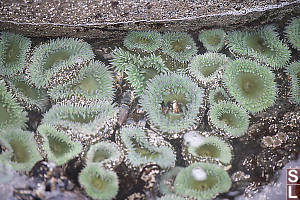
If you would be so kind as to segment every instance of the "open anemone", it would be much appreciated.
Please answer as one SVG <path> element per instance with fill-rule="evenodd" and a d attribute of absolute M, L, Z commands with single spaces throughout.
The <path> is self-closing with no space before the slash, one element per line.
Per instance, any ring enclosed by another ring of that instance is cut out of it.
<path fill-rule="evenodd" d="M 163 36 L 163 41 L 162 50 L 165 54 L 169 56 L 175 60 L 182 63 L 187 62 L 197 53 L 197 48 L 195 43 L 192 37 L 186 33 L 176 32 L 168 32 L 170 33 L 165 33 Z"/>
<path fill-rule="evenodd" d="M 79 181 L 80 185 L 84 188 L 87 194 L 91 197 L 98 200 L 110 200 L 114 198 L 117 194 L 119 188 L 118 185 L 119 183 L 118 178 L 115 172 L 108 170 L 106 170 L 95 165 L 89 165 L 81 171 L 79 175 Z"/>
<path fill-rule="evenodd" d="M 8 145 L 9 143 L 9 149 L 13 150 L 12 151 L 12 155 L 9 161 L 9 163 L 15 171 L 30 171 L 31 169 L 35 164 L 37 162 L 42 159 L 37 149 L 37 144 L 36 144 L 32 133 L 28 131 L 24 131 L 18 128 L 11 128 L 7 129 L 2 129 L 0 133 L 0 140 L 4 140 Z"/>
<path fill-rule="evenodd" d="M 273 69 L 277 69 L 283 67 L 289 61 L 290 57 L 290 51 L 287 46 L 280 41 L 278 35 L 275 31 L 275 27 L 271 26 L 267 26 L 265 27 L 253 32 L 247 32 L 235 31 L 230 33 L 227 37 L 229 49 L 234 53 L 246 56 L 252 57 L 266 64 L 270 65 Z"/>
<path fill-rule="evenodd" d="M 110 169 L 119 164 L 123 161 L 123 156 L 118 146 L 114 143 L 107 141 L 101 141 L 91 146 L 87 153 L 86 157 L 86 161 L 87 165 L 92 164 L 96 164 L 102 166 L 106 168 L 110 168 Z"/>
<path fill-rule="evenodd" d="M 174 188 L 174 181 L 179 172 L 184 168 L 182 167 L 177 166 L 173 168 L 172 168 L 168 171 L 164 173 L 161 177 L 159 187 L 160 192 L 163 194 L 171 194 L 175 193 Z"/>
<path fill-rule="evenodd" d="M 195 125 L 198 113 L 202 103 L 203 95 L 203 90 L 196 85 L 190 78 L 183 74 L 169 73 L 159 75 L 150 80 L 146 89 L 140 100 L 140 104 L 143 110 L 147 112 L 148 117 L 151 123 L 158 127 L 167 136 L 173 138 L 178 137 L 178 133 L 191 128 Z"/>
<path fill-rule="evenodd" d="M 235 98 L 238 103 L 251 112 L 254 113 L 265 110 L 267 108 L 273 105 L 275 101 L 277 93 L 277 89 L 275 80 L 275 76 L 266 66 L 259 66 L 256 62 L 244 59 L 239 59 L 232 62 L 227 66 L 223 75 L 223 80 L 227 88 L 229 93 Z"/>
<path fill-rule="evenodd" d="M 234 103 L 228 102 L 221 102 L 212 106 L 209 112 L 209 118 L 212 125 L 219 129 L 224 131 L 227 134 L 233 137 L 238 137 L 243 135 L 247 130 L 249 126 L 249 116 L 246 110 Z"/>
<path fill-rule="evenodd" d="M 101 100 L 112 101 L 114 92 L 113 85 L 113 80 L 112 73 L 108 69 L 102 62 L 98 61 L 92 61 L 87 65 L 80 69 L 80 70 L 76 76 L 67 82 L 56 86 L 49 91 L 50 97 L 56 101 L 60 100 L 71 99 L 71 98 L 87 100 Z"/>
<path fill-rule="evenodd" d="M 52 40 L 48 43 L 43 44 L 37 47 L 33 52 L 31 59 L 31 63 L 28 70 L 31 78 L 30 80 L 39 88 L 53 86 L 58 83 L 72 77 L 72 71 L 76 69 L 77 65 L 81 64 L 92 59 L 93 59 L 94 55 L 91 46 L 87 43 L 79 39 L 67 38 L 58 39 Z"/>
<path fill-rule="evenodd" d="M 183 152 L 183 156 L 187 159 L 189 163 L 199 162 L 200 160 L 204 158 L 204 160 L 208 158 L 214 159 L 220 161 L 225 164 L 230 164 L 232 158 L 231 149 L 230 145 L 226 142 L 218 137 L 214 136 L 205 137 L 194 131 L 193 132 L 189 132 L 184 135 L 184 143 L 185 143 Z"/>
<path fill-rule="evenodd" d="M 16 76 L 11 78 L 7 80 L 6 81 L 9 89 L 14 96 L 26 109 L 31 110 L 45 111 L 47 107 L 49 104 L 49 99 L 46 90 L 42 89 L 37 89 L 34 85 L 30 84 L 28 80 L 24 75 L 19 75 L 21 76 Z"/>
<path fill-rule="evenodd" d="M 213 105 L 218 103 L 222 101 L 228 101 L 230 99 L 228 95 L 224 89 L 225 88 L 219 87 L 217 87 L 209 91 L 209 98 L 208 100 L 210 105 Z"/>
<path fill-rule="evenodd" d="M 204 47 L 209 51 L 213 52 L 217 52 L 221 50 L 224 47 L 225 43 L 225 38 L 226 34 L 224 30 L 220 29 L 212 29 L 210 30 L 205 30 L 200 32 L 198 36 L 199 41 L 201 41 Z"/>
<path fill-rule="evenodd" d="M 3 80 L 0 80 L 0 129 L 8 128 L 13 127 L 18 127 L 23 128 L 25 127 L 25 123 L 27 120 L 27 116 L 26 118 L 27 113 L 23 111 L 23 109 L 16 101 L 8 91 Z"/>
<path fill-rule="evenodd" d="M 223 169 L 214 164 L 206 163 L 195 163 L 181 170 L 177 176 L 174 183 L 175 190 L 177 194 L 184 196 L 188 198 L 194 198 L 200 200 L 212 199 L 220 193 L 226 192 L 230 189 L 231 185 L 231 180 L 227 172 Z"/>
<path fill-rule="evenodd" d="M 72 141 L 66 133 L 58 130 L 54 127 L 46 124 L 43 124 L 38 127 L 38 132 L 40 133 L 44 140 L 43 147 L 49 161 L 51 161 L 57 164 L 57 165 L 61 165 L 66 163 L 73 158 L 78 155 L 81 151 L 82 147 L 80 143 Z"/>
<path fill-rule="evenodd" d="M 30 49 L 31 43 L 30 39 L 27 38 L 17 34 L 5 32 L 2 32 L 1 36 L 0 45 L 0 75 L 4 75 L 9 76 L 15 74 L 20 71 L 25 67 L 26 63 L 27 53 Z"/>
<path fill-rule="evenodd" d="M 136 49 L 145 52 L 153 52 L 161 47 L 162 39 L 161 34 L 155 31 L 132 31 L 127 34 L 124 40 L 124 46 L 129 49 L 131 50 L 135 50 Z"/>
<path fill-rule="evenodd" d="M 296 61 L 292 63 L 286 68 L 287 75 L 288 74 L 291 79 L 291 93 L 290 91 L 291 100 L 295 103 L 300 104 L 300 62 L 298 61 Z"/>
<path fill-rule="evenodd" d="M 293 18 L 286 27 L 285 30 L 286 35 L 289 41 L 295 49 L 296 48 L 299 52 L 300 50 L 300 17 L 295 17 L 297 18 Z"/>
<path fill-rule="evenodd" d="M 212 84 L 220 80 L 221 80 L 222 74 L 224 70 L 224 66 L 231 60 L 224 54 L 218 53 L 206 53 L 202 55 L 198 55 L 192 58 L 191 62 L 189 65 L 188 69 L 191 74 L 201 83 L 205 85 Z"/>
<path fill-rule="evenodd" d="M 165 142 L 163 138 L 160 137 L 153 133 L 155 135 L 149 135 L 140 128 L 138 127 L 125 127 L 120 130 L 120 134 L 118 140 L 119 143 L 123 145 L 125 153 L 126 160 L 125 160 L 128 165 L 134 167 L 139 167 L 150 163 L 154 163 L 158 165 L 162 168 L 169 168 L 175 166 L 175 155 L 169 143 Z"/>

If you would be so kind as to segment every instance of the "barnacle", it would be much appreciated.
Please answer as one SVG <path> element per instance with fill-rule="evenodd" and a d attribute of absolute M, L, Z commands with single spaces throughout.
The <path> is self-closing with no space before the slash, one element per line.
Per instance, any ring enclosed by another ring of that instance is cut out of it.
<path fill-rule="evenodd" d="M 211 83 L 213 83 L 221 79 L 222 74 L 224 70 L 224 66 L 231 60 L 224 54 L 218 53 L 206 53 L 202 55 L 198 55 L 192 58 L 191 62 L 189 65 L 188 69 L 191 74 L 201 83 L 205 85 Z"/>
<path fill-rule="evenodd" d="M 239 106 L 234 103 L 228 102 L 220 102 L 220 103 L 213 105 L 210 110 L 209 113 L 210 122 L 216 127 L 222 130 L 226 133 L 233 137 L 238 137 L 242 135 L 247 131 L 249 124 L 249 116 L 245 109 Z"/>
<path fill-rule="evenodd" d="M 205 30 L 200 32 L 198 36 L 199 41 L 201 41 L 203 45 L 208 51 L 215 52 L 219 51 L 224 47 L 225 43 L 225 38 L 226 34 L 224 30 L 220 29 L 213 29 L 209 30 Z"/>
<path fill-rule="evenodd" d="M 290 91 L 291 100 L 295 103 L 300 104 L 300 62 L 298 61 L 294 61 L 296 62 L 291 63 L 286 69 L 287 74 L 290 76 L 291 80 L 291 93 Z"/>
<path fill-rule="evenodd" d="M 140 102 L 142 108 L 146 111 L 148 116 L 151 123 L 160 128 L 161 131 L 165 133 L 166 136 L 177 137 L 177 135 L 171 133 L 179 133 L 185 130 L 193 127 L 196 122 L 197 116 L 202 103 L 203 94 L 203 90 L 196 85 L 190 78 L 183 74 L 169 73 L 167 74 L 162 74 L 155 77 L 148 82 L 147 89 L 141 97 Z"/>
<path fill-rule="evenodd" d="M 31 44 L 31 40 L 23 36 L 17 34 L 5 32 L 2 32 L 1 36 L 0 45 L 0 75 L 5 75 L 9 76 L 15 74 L 20 71 L 25 67 L 26 63 L 27 52 L 29 51 Z"/>
<path fill-rule="evenodd" d="M 12 156 L 9 162 L 13 169 L 17 171 L 30 171 L 37 161 L 41 160 L 41 157 L 37 149 L 37 144 L 36 144 L 32 133 L 28 131 L 24 131 L 18 128 L 10 128 L 8 129 L 2 129 L 0 133 L 0 140 L 4 140 L 10 147 L 8 148 L 12 149 Z"/>
<path fill-rule="evenodd" d="M 58 130 L 54 127 L 46 124 L 43 124 L 38 127 L 38 132 L 40 133 L 44 140 L 43 147 L 49 161 L 51 161 L 57 164 L 57 165 L 61 165 L 64 164 L 70 160 L 81 152 L 82 147 L 80 143 L 72 141 L 66 133 Z"/>
<path fill-rule="evenodd" d="M 168 171 L 164 173 L 161 177 L 159 187 L 159 189 L 162 194 L 173 194 L 175 192 L 174 189 L 174 181 L 179 172 L 183 169 L 183 167 L 175 166 L 177 167 L 172 168 Z"/>
<path fill-rule="evenodd" d="M 295 17 L 297 18 L 293 18 L 286 27 L 285 30 L 286 35 L 289 41 L 295 49 L 296 48 L 299 52 L 300 50 L 300 17 Z"/>
<path fill-rule="evenodd" d="M 3 80 L 0 80 L 0 129 L 2 129 L 12 127 L 18 127 L 23 128 L 25 127 L 25 123 L 27 120 L 27 116 L 26 118 L 27 113 L 23 111 L 23 109 L 16 101 L 12 96 L 7 90 L 5 84 Z"/>
<path fill-rule="evenodd" d="M 161 47 L 162 39 L 161 34 L 155 31 L 132 31 L 127 34 L 124 40 L 124 46 L 129 49 L 133 50 L 136 49 L 147 52 L 153 52 Z"/>
<path fill-rule="evenodd" d="M 205 137 L 196 132 L 189 132 L 184 135 L 184 140 L 186 145 L 184 146 L 183 155 L 185 157 L 190 161 L 193 162 L 197 161 L 201 161 L 201 158 L 212 158 L 220 161 L 225 164 L 229 164 L 231 161 L 232 157 L 230 145 L 223 140 L 222 141 L 219 137 L 213 136 Z M 188 142 L 190 141 L 190 136 L 192 141 L 193 142 Z"/>
<path fill-rule="evenodd" d="M 80 184 L 85 190 L 88 195 L 89 196 L 95 199 L 102 200 L 110 200 L 114 198 L 117 194 L 119 187 L 118 189 L 118 185 L 119 183 L 118 178 L 115 172 L 108 170 L 106 170 L 95 165 L 89 165 L 81 171 L 79 175 L 79 182 Z"/>
<path fill-rule="evenodd" d="M 85 100 L 101 100 L 112 101 L 114 92 L 113 85 L 113 80 L 112 73 L 108 69 L 102 62 L 98 61 L 92 61 L 87 65 L 86 65 L 78 72 L 77 76 L 66 82 L 62 84 L 56 86 L 49 91 L 50 97 L 56 100 L 61 100 L 75 98 L 82 98 Z"/>
<path fill-rule="evenodd" d="M 184 62 L 188 62 L 197 52 L 197 48 L 195 43 L 192 37 L 186 33 L 176 32 L 175 32 L 164 33 L 163 38 L 162 51 L 173 59 L 183 63 Z"/>
<path fill-rule="evenodd" d="M 138 167 L 148 163 L 155 163 L 163 168 L 169 168 L 175 165 L 175 155 L 170 145 L 157 135 L 148 136 L 141 128 L 137 127 L 125 127 L 120 130 L 120 135 L 118 141 L 119 143 L 123 144 L 126 154 L 128 164 L 134 167 Z"/>
<path fill-rule="evenodd" d="M 175 180 L 174 185 L 176 193 L 184 196 L 188 198 L 193 198 L 201 200 L 208 199 L 212 199 L 220 193 L 226 192 L 230 189 L 231 185 L 231 180 L 227 172 L 223 169 L 214 164 L 206 163 L 194 163 L 180 171 Z"/>
<path fill-rule="evenodd" d="M 167 194 L 169 195 L 165 195 L 160 198 L 156 199 L 159 200 L 185 200 L 185 198 L 178 196 L 174 194 Z"/>
<path fill-rule="evenodd" d="M 208 100 L 210 105 L 213 105 L 218 103 L 222 101 L 227 101 L 229 100 L 229 96 L 228 95 L 224 89 L 225 88 L 219 87 L 217 87 L 209 91 L 209 98 Z"/>
<path fill-rule="evenodd" d="M 247 32 L 235 31 L 228 34 L 227 38 L 229 47 L 232 52 L 243 55 L 252 57 L 260 61 L 269 65 L 274 69 L 277 69 L 282 67 L 289 61 L 291 53 L 287 46 L 280 41 L 278 35 L 275 31 L 275 27 L 271 26 L 267 26 L 263 28 L 253 32 Z"/>
<path fill-rule="evenodd" d="M 256 112 L 262 111 L 269 107 L 273 105 L 276 98 L 277 91 L 276 84 L 274 80 L 275 76 L 267 67 L 263 66 L 259 66 L 256 62 L 244 59 L 238 59 L 228 64 L 223 75 L 223 79 L 229 93 L 245 108 L 251 112 L 255 113 Z"/>
<path fill-rule="evenodd" d="M 132 53 L 121 48 L 117 48 L 113 51 L 111 63 L 114 68 L 115 66 L 115 71 L 120 72 L 124 72 L 128 70 L 131 66 L 135 66 L 137 65 L 139 66 L 141 61 L 141 57 Z"/>
<path fill-rule="evenodd" d="M 19 75 L 21 76 L 16 76 L 11 78 L 7 80 L 6 81 L 9 89 L 14 96 L 26 109 L 30 110 L 34 110 L 45 111 L 46 109 L 49 104 L 49 99 L 46 90 L 42 89 L 38 89 L 28 81 L 28 79 L 23 75 Z"/>
<path fill-rule="evenodd" d="M 68 38 L 58 39 L 52 40 L 48 43 L 38 46 L 34 51 L 31 59 L 31 63 L 28 70 L 31 78 L 30 80 L 39 88 L 42 87 L 46 87 L 55 85 L 55 83 L 59 82 L 58 79 L 65 81 L 66 79 L 70 78 L 66 73 L 75 69 L 77 65 L 85 62 L 91 60 L 94 56 L 93 52 L 89 44 L 78 39 Z"/>

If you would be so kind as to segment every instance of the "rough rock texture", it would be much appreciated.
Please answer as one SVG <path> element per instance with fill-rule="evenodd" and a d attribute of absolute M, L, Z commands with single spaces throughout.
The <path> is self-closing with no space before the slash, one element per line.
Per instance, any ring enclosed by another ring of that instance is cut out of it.
<path fill-rule="evenodd" d="M 74 1 L 76 0 L 8 0 L 4 1 L 0 1 L 0 30 L 5 31 L 16 32 L 27 36 L 38 37 L 52 37 L 61 36 L 91 38 L 102 38 L 113 39 L 123 35 L 129 30 L 145 30 L 154 29 L 160 31 L 176 30 L 179 31 L 192 31 L 199 30 L 203 28 L 220 27 L 228 27 L 232 28 L 246 24 L 256 25 L 281 20 L 288 16 L 300 14 L 300 0 L 268 0 L 264 1 L 240 0 L 180 0 L 176 1 L 160 0 L 84 0 Z"/>

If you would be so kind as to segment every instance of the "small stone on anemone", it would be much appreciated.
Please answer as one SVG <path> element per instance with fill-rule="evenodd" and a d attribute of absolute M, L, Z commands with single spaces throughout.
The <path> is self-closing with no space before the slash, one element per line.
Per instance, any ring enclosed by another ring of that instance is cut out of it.
<path fill-rule="evenodd" d="M 226 34 L 224 30 L 220 29 L 213 29 L 209 30 L 205 30 L 200 32 L 198 36 L 199 41 L 201 41 L 203 45 L 208 51 L 215 52 L 219 51 L 224 47 L 225 43 L 225 38 Z"/>
<path fill-rule="evenodd" d="M 184 134 L 183 138 L 184 140 L 184 144 L 189 146 L 196 147 L 200 146 L 203 142 L 203 136 L 202 136 L 195 131 L 190 131 L 185 134 Z"/>
<path fill-rule="evenodd" d="M 196 167 L 192 169 L 192 177 L 197 181 L 203 181 L 207 180 L 207 175 L 205 171 L 200 167 Z"/>

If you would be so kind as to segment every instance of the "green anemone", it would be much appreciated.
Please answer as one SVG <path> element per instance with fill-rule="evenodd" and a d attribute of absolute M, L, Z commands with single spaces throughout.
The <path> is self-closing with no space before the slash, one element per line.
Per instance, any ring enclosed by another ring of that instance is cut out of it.
<path fill-rule="evenodd" d="M 239 104 L 251 112 L 254 113 L 265 110 L 267 108 L 273 105 L 275 101 L 277 93 L 277 89 L 275 80 L 275 76 L 266 66 L 259 66 L 256 62 L 244 59 L 239 59 L 232 62 L 227 66 L 223 75 L 223 80 L 227 88 L 229 93 L 236 99 Z"/>
<path fill-rule="evenodd" d="M 233 137 L 238 137 L 244 134 L 247 130 L 249 126 L 249 116 L 245 109 L 239 106 L 234 103 L 228 102 L 221 102 L 212 106 L 209 112 L 209 117 L 212 124 L 219 129 L 223 130 L 224 132 Z"/>
<path fill-rule="evenodd" d="M 150 80 L 147 84 L 147 88 L 142 96 L 141 95 L 140 104 L 143 110 L 147 112 L 148 117 L 151 123 L 158 127 L 167 136 L 174 137 L 178 134 L 172 134 L 174 133 L 179 133 L 183 131 L 191 128 L 195 125 L 198 113 L 202 103 L 203 95 L 203 90 L 196 85 L 190 78 L 183 74 L 169 73 L 159 75 Z"/>
<path fill-rule="evenodd" d="M 209 30 L 201 31 L 198 36 L 199 41 L 201 41 L 204 47 L 209 51 L 213 52 L 217 52 L 221 50 L 224 47 L 225 43 L 225 38 L 226 34 L 224 30 L 220 29 L 213 29 Z"/>
<path fill-rule="evenodd" d="M 15 171 L 14 171 L 9 163 L 9 161 L 5 159 L 0 157 L 0 177 L 1 177 L 0 181 L 0 185 L 11 181 L 15 176 Z"/>
<path fill-rule="evenodd" d="M 166 195 L 162 197 L 157 199 L 158 200 L 187 200 L 185 198 L 178 196 L 174 194 L 169 194 L 167 195 Z"/>
<path fill-rule="evenodd" d="M 43 147 L 49 161 L 51 161 L 57 164 L 57 165 L 61 165 L 66 163 L 73 158 L 78 155 L 81 151 L 82 147 L 80 143 L 72 141 L 66 133 L 58 130 L 54 127 L 46 124 L 43 124 L 38 127 L 38 132 L 40 133 L 44 140 Z"/>
<path fill-rule="evenodd" d="M 195 43 L 192 37 L 186 33 L 176 32 L 168 32 L 170 33 L 165 33 L 163 36 L 163 40 L 162 51 L 169 56 L 175 60 L 182 63 L 190 61 L 190 60 L 197 52 L 197 48 Z"/>
<path fill-rule="evenodd" d="M 230 59 L 224 54 L 218 53 L 206 53 L 202 55 L 198 55 L 192 58 L 191 62 L 189 65 L 188 69 L 189 71 L 200 83 L 205 84 L 211 83 L 219 80 L 221 76 L 224 69 L 224 66 L 229 63 Z"/>
<path fill-rule="evenodd" d="M 117 48 L 113 51 L 111 63 L 112 65 L 115 69 L 115 71 L 120 72 L 126 72 L 127 70 L 133 66 L 140 66 L 141 61 L 141 57 L 138 55 L 132 53 L 121 48 Z"/>
<path fill-rule="evenodd" d="M 117 195 L 119 187 L 118 185 L 119 183 L 118 178 L 115 172 L 108 170 L 106 170 L 95 165 L 89 165 L 81 171 L 79 175 L 79 181 L 80 185 L 84 188 L 87 194 L 94 199 L 101 200 L 111 200 Z"/>
<path fill-rule="evenodd" d="M 282 67 L 287 64 L 290 58 L 291 53 L 287 46 L 280 41 L 278 35 L 275 31 L 275 27 L 271 26 L 267 26 L 265 27 L 253 32 L 247 32 L 235 31 L 230 33 L 227 37 L 229 49 L 233 52 L 242 55 L 252 57 L 266 64 L 270 65 L 273 69 L 277 69 Z"/>
<path fill-rule="evenodd" d="M 56 86 L 49 91 L 50 97 L 56 101 L 74 98 L 81 98 L 84 100 L 101 100 L 112 101 L 114 92 L 113 85 L 113 80 L 112 73 L 108 69 L 102 62 L 98 61 L 92 61 L 87 65 L 86 65 L 78 72 L 77 76 L 66 82 L 62 84 Z"/>
<path fill-rule="evenodd" d="M 292 63 L 286 68 L 287 75 L 288 74 L 290 76 L 291 80 L 291 91 L 290 93 L 291 99 L 294 103 L 299 104 L 300 104 L 300 61 L 296 61 Z"/>
<path fill-rule="evenodd" d="M 129 164 L 134 167 L 138 167 L 145 164 L 150 163 L 155 163 L 163 168 L 169 168 L 175 165 L 175 155 L 169 143 L 165 142 L 161 137 L 161 140 L 156 142 L 145 133 L 141 128 L 137 127 L 125 127 L 120 130 L 120 143 L 123 144 Z"/>
<path fill-rule="evenodd" d="M 37 149 L 37 145 L 34 139 L 33 134 L 33 133 L 28 131 L 24 131 L 18 128 L 11 128 L 7 129 L 2 129 L 0 133 L 0 140 L 3 140 L 11 146 L 9 147 L 12 151 L 12 155 L 10 161 L 9 159 L 9 163 L 15 171 L 30 171 L 31 169 L 35 164 L 37 162 L 42 159 Z"/>
<path fill-rule="evenodd" d="M 28 70 L 31 78 L 30 80 L 39 88 L 52 86 L 51 87 L 60 82 L 59 80 L 65 81 L 67 79 L 71 78 L 70 71 L 74 70 L 76 67 L 78 65 L 93 59 L 94 55 L 91 46 L 87 43 L 79 39 L 67 38 L 60 39 L 50 40 L 50 42 L 39 46 L 34 50 L 31 59 L 31 63 Z"/>
<path fill-rule="evenodd" d="M 34 85 L 30 84 L 28 80 L 24 75 L 19 75 L 21 76 L 16 76 L 6 80 L 8 87 L 13 95 L 26 109 L 31 110 L 45 111 L 47 107 L 49 104 L 49 99 L 46 90 L 42 89 L 37 89 Z"/>
<path fill-rule="evenodd" d="M 25 123 L 27 120 L 27 116 L 26 118 L 27 113 L 23 111 L 23 109 L 16 101 L 8 91 L 3 80 L 0 80 L 0 129 L 2 129 L 12 127 L 18 127 L 23 128 L 26 126 Z"/>
<path fill-rule="evenodd" d="M 203 200 L 212 199 L 220 193 L 226 192 L 230 189 L 231 185 L 231 180 L 227 172 L 223 169 L 214 164 L 206 163 L 194 163 L 180 171 L 175 180 L 174 185 L 176 193 L 185 197 L 190 198 L 194 198 L 198 200 Z M 198 176 L 204 176 L 201 180 Z"/>
<path fill-rule="evenodd" d="M 161 47 L 162 39 L 161 34 L 155 31 L 132 31 L 127 34 L 124 40 L 124 46 L 129 49 L 133 50 L 136 49 L 147 52 L 153 52 Z"/>
<path fill-rule="evenodd" d="M 289 41 L 295 49 L 296 48 L 299 52 L 300 50 L 300 17 L 295 17 L 297 18 L 293 18 L 286 27 L 285 30 L 286 35 Z"/>
<path fill-rule="evenodd" d="M 221 87 L 217 87 L 209 91 L 209 104 L 212 105 L 216 104 L 222 101 L 227 101 L 229 100 L 229 96 L 228 95 L 224 89 L 224 88 Z"/>
<path fill-rule="evenodd" d="M 20 35 L 6 32 L 2 32 L 1 34 L 0 47 L 0 75 L 5 75 L 9 76 L 15 74 L 20 71 L 25 67 L 26 63 L 27 53 L 30 49 L 31 43 L 30 39 L 27 38 Z"/>

